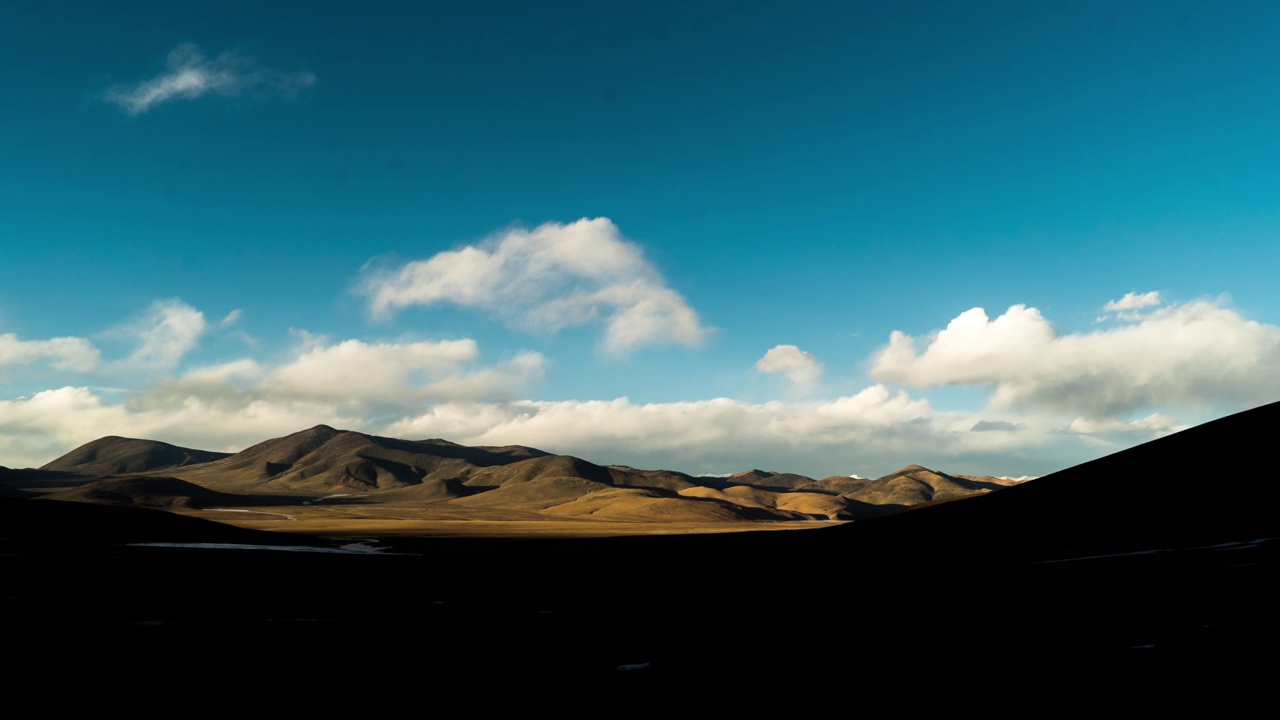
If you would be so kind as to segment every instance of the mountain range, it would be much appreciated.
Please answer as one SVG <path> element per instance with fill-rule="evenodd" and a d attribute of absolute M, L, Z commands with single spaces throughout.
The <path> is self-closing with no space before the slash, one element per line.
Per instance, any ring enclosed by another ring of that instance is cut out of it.
<path fill-rule="evenodd" d="M 312 515 L 328 507 L 345 517 L 376 508 L 413 509 L 422 517 L 511 520 L 569 520 L 712 523 L 800 521 L 841 521 L 871 518 L 923 503 L 995 491 L 1014 483 L 995 477 L 954 476 L 913 465 L 877 480 L 840 476 L 817 480 L 797 474 L 752 470 L 727 477 L 701 477 L 673 471 L 597 465 L 577 457 L 553 454 L 529 447 L 468 447 L 437 438 L 414 442 L 319 426 L 266 441 L 234 454 L 187 449 L 156 441 L 111 436 L 92 441 L 35 470 L 0 480 L 11 491 L 41 491 L 44 499 L 146 506 L 178 510 L 294 505 L 310 507 Z"/>

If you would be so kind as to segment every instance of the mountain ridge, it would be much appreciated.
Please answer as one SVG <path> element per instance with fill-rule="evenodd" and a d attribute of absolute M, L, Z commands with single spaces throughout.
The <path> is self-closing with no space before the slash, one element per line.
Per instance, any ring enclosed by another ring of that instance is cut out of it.
<path fill-rule="evenodd" d="M 257 443 L 235 454 L 212 453 L 155 442 L 109 436 L 82 445 L 43 467 L 90 477 L 131 476 L 127 481 L 86 480 L 88 490 L 48 493 L 48 499 L 182 508 L 207 507 L 217 498 L 231 508 L 251 505 L 255 496 L 297 496 L 300 502 L 360 503 L 436 509 L 446 504 L 475 514 L 486 508 L 556 519 L 568 516 L 595 519 L 616 518 L 718 522 L 864 519 L 935 499 L 989 491 L 1000 486 L 998 478 L 971 481 L 913 465 L 879 480 L 852 479 L 818 481 L 802 475 L 754 469 L 726 477 L 696 477 L 677 471 L 599 465 L 571 455 L 558 455 L 527 446 L 466 446 L 440 438 L 404 440 L 339 429 L 323 424 Z M 148 476 L 164 476 L 191 484 L 185 498 L 179 485 L 159 495 L 143 481 Z"/>

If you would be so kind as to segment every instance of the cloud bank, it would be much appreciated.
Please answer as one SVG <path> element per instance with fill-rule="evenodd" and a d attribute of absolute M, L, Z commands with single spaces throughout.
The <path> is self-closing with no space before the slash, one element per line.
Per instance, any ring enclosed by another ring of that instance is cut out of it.
<path fill-rule="evenodd" d="M 155 77 L 130 85 L 117 86 L 107 91 L 103 99 L 120 107 L 131 116 L 141 115 L 160 105 L 177 100 L 193 100 L 210 94 L 226 97 L 252 93 L 264 96 L 292 97 L 300 90 L 314 85 L 316 77 L 308 72 L 287 73 L 261 66 L 253 59 L 230 51 L 224 52 L 213 59 L 206 58 L 195 44 L 186 43 L 178 46 L 168 54 L 166 70 Z"/>
<path fill-rule="evenodd" d="M 40 465 L 91 439 L 111 434 L 156 439 L 202 449 L 233 451 L 320 423 L 404 439 L 439 437 L 470 445 L 524 444 L 607 463 L 718 474 L 757 467 L 806 473 L 880 476 L 912 462 L 953 472 L 1041 475 L 1185 428 L 1188 416 L 1206 419 L 1204 407 L 1236 411 L 1276 397 L 1280 390 L 1280 328 L 1247 320 L 1219 299 L 1170 304 L 1120 299 L 1110 326 L 1092 332 L 1060 333 L 1034 308 L 1017 304 L 992 320 L 980 307 L 960 314 L 941 331 L 917 338 L 897 330 L 872 358 L 871 372 L 881 380 L 849 395 L 810 400 L 751 402 L 728 397 L 649 403 L 624 398 L 560 400 L 529 399 L 548 371 L 545 357 L 526 351 L 487 362 L 474 339 L 372 341 L 328 338 L 297 331 L 294 345 L 268 358 L 247 356 L 193 367 L 189 357 L 204 335 L 233 331 L 234 321 L 209 323 L 201 312 L 176 299 L 158 302 L 121 330 L 126 342 L 120 360 L 104 363 L 92 343 L 79 337 L 32 341 L 0 334 L 0 369 L 48 362 L 60 368 L 57 377 L 80 380 L 0 402 L 0 463 L 10 466 Z M 990 387 L 988 408 L 971 411 L 940 410 L 925 397 L 885 384 L 891 381 L 915 386 L 976 385 Z M 785 375 L 795 383 L 817 382 L 822 364 L 796 346 L 778 345 L 758 360 L 757 370 Z M 121 376 L 135 384 L 122 390 L 94 384 Z"/>
<path fill-rule="evenodd" d="M 1176 408 L 1200 411 L 1222 406 L 1247 407 L 1262 400 L 1280 398 L 1280 327 L 1248 320 L 1219 300 L 1201 300 L 1162 306 L 1143 315 L 1120 315 L 1121 326 L 1087 333 L 1060 334 L 1038 309 L 1017 304 L 992 320 L 981 307 L 959 314 L 941 332 L 919 338 L 894 330 L 887 345 L 874 355 L 871 371 L 873 378 L 919 387 L 951 385 L 992 385 L 992 406 L 1075 413 L 1091 418 L 1124 416 L 1144 409 Z M 1160 301 L 1156 294 L 1130 295 L 1106 305 L 1119 312 L 1152 307 Z"/>
<path fill-rule="evenodd" d="M 709 332 L 682 296 L 667 286 L 656 268 L 645 258 L 639 246 L 624 239 L 608 218 L 584 219 L 569 224 L 547 223 L 531 230 L 516 228 L 492 237 L 478 245 L 445 252 L 390 270 L 365 270 L 358 290 L 367 297 L 370 313 L 382 317 L 404 308 L 445 303 L 482 310 L 522 330 L 555 331 L 563 328 L 599 324 L 604 326 L 603 348 L 612 355 L 624 355 L 644 346 L 671 345 L 700 346 Z"/>
<path fill-rule="evenodd" d="M 470 445 L 522 444 L 579 456 L 596 462 L 713 473 L 736 472 L 754 467 L 824 474 L 883 474 L 915 461 L 963 472 L 964 463 L 1010 451 L 1079 441 L 1065 432 L 971 433 L 976 416 L 937 412 L 928 401 L 877 384 L 849 396 L 820 401 L 753 403 L 727 398 L 661 403 L 639 403 L 626 399 L 574 401 L 493 400 L 483 394 L 425 401 L 415 406 L 387 403 L 380 387 L 343 397 L 277 384 L 278 373 L 251 362 L 202 369 L 115 403 L 88 387 L 63 387 L 0 403 L 0 455 L 8 466 L 41 465 L 83 443 L 108 434 L 156 439 L 202 449 L 234 451 L 320 423 L 387 436 L 414 439 L 440 437 Z M 520 376 L 519 360 L 507 372 Z"/>

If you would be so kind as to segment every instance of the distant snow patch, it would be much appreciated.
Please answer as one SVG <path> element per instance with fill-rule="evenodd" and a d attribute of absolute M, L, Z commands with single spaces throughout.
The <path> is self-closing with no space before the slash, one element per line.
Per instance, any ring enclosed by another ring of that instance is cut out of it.
<path fill-rule="evenodd" d="M 338 554 L 372 554 L 378 551 L 368 549 L 360 543 L 334 548 L 301 545 L 297 546 L 224 543 L 184 543 L 151 542 L 147 543 L 130 543 L 129 546 L 140 547 L 161 547 L 203 549 L 226 550 L 259 550 L 289 552 L 304 552 Z"/>

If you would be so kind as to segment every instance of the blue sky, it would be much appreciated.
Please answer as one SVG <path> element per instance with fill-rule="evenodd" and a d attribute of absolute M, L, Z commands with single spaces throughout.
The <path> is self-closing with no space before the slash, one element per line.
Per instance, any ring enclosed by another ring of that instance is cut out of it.
<path fill-rule="evenodd" d="M 102 434 L 147 437 L 205 449 L 232 450 L 320 423 L 409 438 L 441 437 L 469 444 L 525 444 L 605 462 L 718 474 L 756 467 L 805 473 L 880 475 L 912 462 L 960 474 L 1041 475 L 1237 410 L 1280 399 L 1280 133 L 1280 11 L 1271 3 L 563 3 L 129 3 L 129 7 L 17 0 L 0 8 L 0 465 L 34 467 Z"/>

